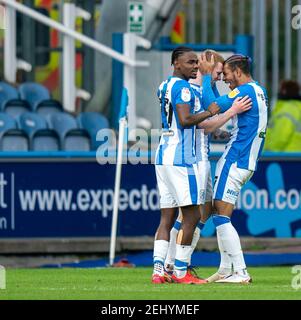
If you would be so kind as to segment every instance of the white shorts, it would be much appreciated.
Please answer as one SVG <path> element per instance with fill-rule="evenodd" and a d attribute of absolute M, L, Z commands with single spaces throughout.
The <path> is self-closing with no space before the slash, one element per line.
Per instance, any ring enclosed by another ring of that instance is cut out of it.
<path fill-rule="evenodd" d="M 230 203 L 235 205 L 239 194 L 242 188 L 249 180 L 252 176 L 254 172 L 250 170 L 238 168 L 236 163 L 231 162 L 222 157 L 218 162 L 216 167 L 215 176 L 213 196 L 213 200 L 219 200 Z"/>
<path fill-rule="evenodd" d="M 155 165 L 157 181 L 160 197 L 160 208 L 166 208 L 181 207 L 191 205 L 197 205 L 201 204 L 200 185 L 199 180 L 199 174 L 197 164 L 195 164 L 191 167 L 186 167 L 163 165 Z"/>
<path fill-rule="evenodd" d="M 198 163 L 198 167 L 200 178 L 200 188 L 201 198 L 202 202 L 211 202 L 212 200 L 212 192 L 213 194 L 212 187 L 212 181 L 211 168 L 210 161 L 206 160 L 207 161 L 199 161 Z"/>

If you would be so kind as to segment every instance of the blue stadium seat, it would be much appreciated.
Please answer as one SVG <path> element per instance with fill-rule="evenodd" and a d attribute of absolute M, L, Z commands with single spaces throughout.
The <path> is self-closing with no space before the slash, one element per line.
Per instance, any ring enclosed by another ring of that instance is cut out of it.
<path fill-rule="evenodd" d="M 31 110 L 31 108 L 29 104 L 24 100 L 11 100 L 7 102 L 6 103 L 3 108 L 2 111 L 10 115 L 15 119 L 23 113 L 26 112 L 30 112 Z"/>
<path fill-rule="evenodd" d="M 21 99 L 28 101 L 33 111 L 34 111 L 44 116 L 48 116 L 50 114 L 57 112 L 62 112 L 63 108 L 60 102 L 51 98 L 51 96 L 47 88 L 40 84 L 31 82 L 23 84 L 19 86 L 19 90 Z"/>
<path fill-rule="evenodd" d="M 2 112 L 0 112 L 0 137 L 6 131 L 12 129 L 17 129 L 17 124 L 14 118 L 7 114 Z"/>
<path fill-rule="evenodd" d="M 19 94 L 17 89 L 10 85 L 4 82 L 0 82 L 0 110 L 1 112 L 5 112 L 9 114 L 15 118 L 20 114 L 27 111 L 30 111 L 30 106 L 28 102 L 19 98 Z"/>
<path fill-rule="evenodd" d="M 15 100 L 19 99 L 19 97 L 18 90 L 12 86 L 4 82 L 0 82 L 0 110 L 3 110 L 4 106 L 7 102 L 11 100 Z"/>
<path fill-rule="evenodd" d="M 63 143 L 63 150 L 68 151 L 90 151 L 91 149 L 91 144 L 90 137 L 87 131 L 79 129 L 77 130 L 72 130 L 68 132 L 65 136 Z"/>
<path fill-rule="evenodd" d="M 1 137 L 0 143 L 0 147 L 1 151 L 28 151 L 29 149 L 29 138 L 24 131 L 16 129 L 11 129 L 4 132 L 3 133 Z"/>
<path fill-rule="evenodd" d="M 89 135 L 85 130 L 79 128 L 76 119 L 72 115 L 65 112 L 55 113 L 49 116 L 48 120 L 49 124 L 49 127 L 56 131 L 59 136 L 62 150 L 69 151 L 87 151 L 91 149 Z"/>
<path fill-rule="evenodd" d="M 46 100 L 42 101 L 37 105 L 36 106 L 34 111 L 40 114 L 41 115 L 46 117 L 54 113 L 61 112 L 63 112 L 63 107 L 60 102 L 56 100 L 50 99 L 51 100 Z"/>
<path fill-rule="evenodd" d="M 26 112 L 22 114 L 17 118 L 18 127 L 26 132 L 29 137 L 31 138 L 36 131 L 42 129 L 47 129 L 48 127 L 47 123 L 45 118 L 44 118 L 38 114 L 33 112 Z"/>
<path fill-rule="evenodd" d="M 65 112 L 60 112 L 62 113 L 55 113 L 51 115 L 48 117 L 49 127 L 57 132 L 61 138 L 64 138 L 67 132 L 74 129 L 78 129 L 78 126 L 76 120 L 72 115 Z"/>
<path fill-rule="evenodd" d="M 35 132 L 32 137 L 31 142 L 31 150 L 36 151 L 58 151 L 61 149 L 60 146 L 60 139 L 58 135 L 54 130 L 46 129 L 42 129 L 35 131 Z"/>
<path fill-rule="evenodd" d="M 14 118 L 7 114 L 1 112 L 0 115 L 0 151 L 29 151 L 29 139 L 25 132 L 17 129 L 17 124 Z"/>
<path fill-rule="evenodd" d="M 41 101 L 51 99 L 50 94 L 47 88 L 40 84 L 32 82 L 28 82 L 21 84 L 18 89 L 20 94 L 21 99 L 28 101 L 33 111 L 36 107 Z"/>
<path fill-rule="evenodd" d="M 96 136 L 98 131 L 102 129 L 109 128 L 109 123 L 106 117 L 105 117 L 99 113 L 95 112 L 83 112 L 77 116 L 77 120 L 80 128 L 87 130 L 90 136 L 93 150 L 96 150 L 100 144 L 100 143 L 96 141 Z"/>

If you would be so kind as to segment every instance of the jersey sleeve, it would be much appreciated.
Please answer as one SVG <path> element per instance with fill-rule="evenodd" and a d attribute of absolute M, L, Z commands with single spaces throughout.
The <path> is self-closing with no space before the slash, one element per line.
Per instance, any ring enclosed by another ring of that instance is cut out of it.
<path fill-rule="evenodd" d="M 236 88 L 229 93 L 229 94 L 218 97 L 215 102 L 221 109 L 221 111 L 222 113 L 228 110 L 232 105 L 235 99 L 239 97 L 243 97 L 247 95 L 248 95 L 248 90 L 245 85 L 240 87 Z"/>
<path fill-rule="evenodd" d="M 219 92 L 217 88 L 216 83 L 214 83 L 212 87 L 213 91 L 214 94 L 216 98 L 219 98 L 220 96 Z"/>
<path fill-rule="evenodd" d="M 193 97 L 189 83 L 185 82 L 186 81 L 181 81 L 180 83 L 175 86 L 174 87 L 172 91 L 172 101 L 175 107 L 178 104 L 186 104 L 190 105 Z"/>
<path fill-rule="evenodd" d="M 202 81 L 202 85 L 203 89 L 202 94 L 202 105 L 205 110 L 207 110 L 210 104 L 214 102 L 216 99 L 216 97 L 212 88 L 211 83 L 212 78 L 211 75 L 204 75 Z"/>

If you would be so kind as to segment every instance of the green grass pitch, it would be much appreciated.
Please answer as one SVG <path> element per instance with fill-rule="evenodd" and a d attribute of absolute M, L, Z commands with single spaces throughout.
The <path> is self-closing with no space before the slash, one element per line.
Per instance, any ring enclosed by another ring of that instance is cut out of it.
<path fill-rule="evenodd" d="M 230 299 L 251 300 L 276 299 L 280 300 L 289 299 L 301 299 L 301 287 L 298 291 L 291 287 L 293 276 L 291 267 L 256 267 L 248 269 L 253 278 L 253 283 L 248 285 L 226 284 L 187 285 L 171 284 L 154 285 L 150 283 L 152 268 L 107 268 L 85 269 L 7 269 L 6 276 L 6 290 L 0 290 L 0 300 L 66 300 L 86 299 L 95 300 L 216 300 L 221 299 L 226 300 Z M 215 272 L 216 268 L 199 268 L 200 276 L 206 277 Z"/>

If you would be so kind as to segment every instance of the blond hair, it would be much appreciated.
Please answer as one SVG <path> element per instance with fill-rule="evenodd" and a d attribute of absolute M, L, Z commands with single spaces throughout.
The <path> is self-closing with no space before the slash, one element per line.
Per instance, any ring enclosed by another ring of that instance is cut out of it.
<path fill-rule="evenodd" d="M 215 64 L 219 63 L 219 62 L 223 64 L 225 60 L 222 56 L 222 55 L 215 51 L 210 49 L 208 49 L 204 51 L 205 57 L 206 55 L 206 60 L 209 61 L 210 61 L 212 56 L 214 56 L 214 62 Z"/>

